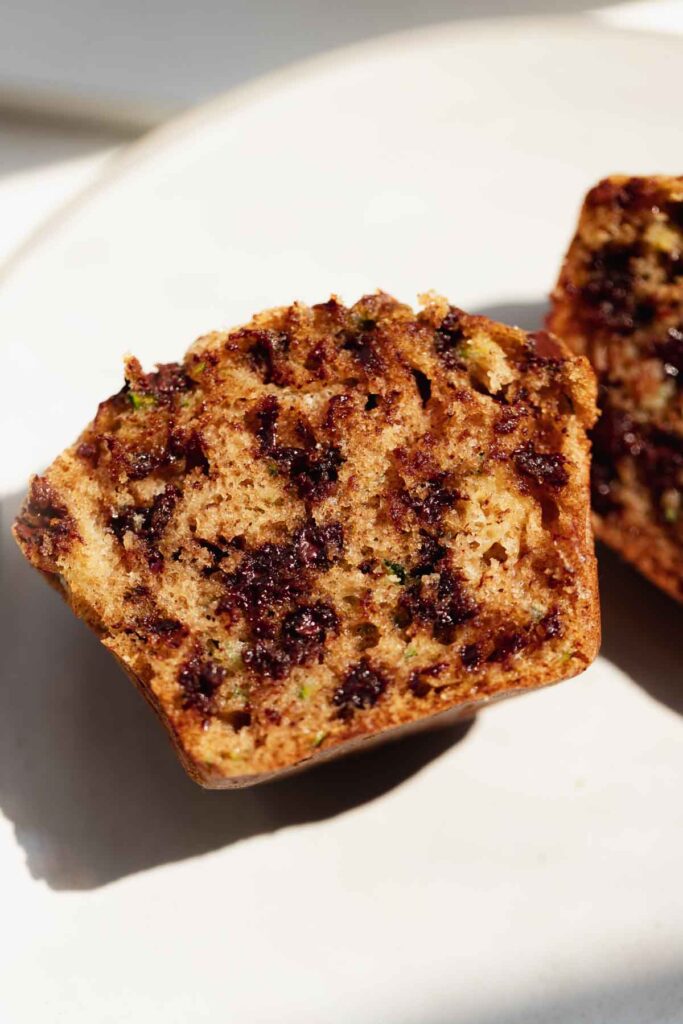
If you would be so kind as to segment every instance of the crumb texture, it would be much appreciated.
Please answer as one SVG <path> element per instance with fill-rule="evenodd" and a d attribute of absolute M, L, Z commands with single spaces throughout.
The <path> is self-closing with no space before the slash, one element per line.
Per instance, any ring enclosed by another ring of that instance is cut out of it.
<path fill-rule="evenodd" d="M 549 326 L 576 351 L 589 356 L 598 377 L 600 418 L 593 433 L 592 500 L 597 534 L 670 594 L 683 601 L 683 177 L 614 177 L 599 182 L 588 194 L 554 294 Z"/>
<path fill-rule="evenodd" d="M 258 315 L 245 327 L 200 338 L 182 360 L 145 373 L 136 358 L 127 358 L 123 389 L 100 405 L 94 420 L 41 477 L 35 477 L 14 531 L 26 556 L 58 584 L 75 611 L 92 625 L 160 714 L 192 776 L 207 786 L 246 784 L 393 729 L 418 724 L 442 712 L 462 713 L 498 697 L 575 675 L 596 655 L 599 631 L 594 560 L 589 519 L 587 430 L 595 419 L 594 378 L 587 363 L 545 332 L 527 333 L 467 314 L 430 294 L 418 312 L 379 292 L 347 308 L 335 298 L 314 307 L 297 304 Z"/>

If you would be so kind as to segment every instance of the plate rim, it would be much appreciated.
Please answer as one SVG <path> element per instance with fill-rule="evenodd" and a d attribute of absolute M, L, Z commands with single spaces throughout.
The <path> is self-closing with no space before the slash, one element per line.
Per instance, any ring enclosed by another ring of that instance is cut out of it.
<path fill-rule="evenodd" d="M 676 35 L 658 30 L 620 27 L 601 20 L 593 10 L 575 15 L 540 15 L 530 14 L 468 19 L 450 19 L 382 34 L 329 49 L 256 76 L 195 105 L 142 134 L 138 139 L 125 144 L 106 160 L 93 179 L 48 215 L 9 256 L 0 269 L 0 293 L 28 257 L 92 200 L 117 183 L 139 164 L 207 122 L 264 99 L 275 90 L 295 82 L 310 81 L 347 63 L 373 55 L 379 55 L 410 41 L 423 45 L 445 33 L 474 39 L 478 36 L 505 34 L 530 28 L 551 29 L 563 35 L 618 38 L 631 42 L 646 39 L 649 44 L 683 52 L 683 39 Z"/>

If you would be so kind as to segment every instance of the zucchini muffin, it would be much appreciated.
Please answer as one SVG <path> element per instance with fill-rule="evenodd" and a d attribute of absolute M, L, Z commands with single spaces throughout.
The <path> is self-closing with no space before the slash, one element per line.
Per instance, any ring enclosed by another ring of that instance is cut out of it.
<path fill-rule="evenodd" d="M 553 683 L 583 671 L 596 655 L 599 639 L 596 573 L 589 519 L 587 430 L 595 419 L 594 379 L 588 364 L 544 332 L 531 334 L 464 313 L 437 296 L 425 296 L 419 313 L 379 292 L 346 309 L 336 298 L 312 308 L 299 304 L 264 312 L 242 328 L 199 338 L 182 360 L 145 373 L 135 358 L 126 359 L 124 388 L 100 405 L 93 423 L 32 485 L 14 531 L 26 557 L 60 589 L 75 612 L 95 630 L 161 716 L 191 777 L 208 787 L 245 785 L 410 727 L 448 722 L 500 697 Z"/>
<path fill-rule="evenodd" d="M 601 415 L 593 434 L 592 499 L 596 534 L 669 594 L 683 601 L 683 177 L 613 177 L 600 182 L 586 197 L 578 225 L 553 295 L 549 326 L 577 352 L 588 355 L 598 377 Z"/>

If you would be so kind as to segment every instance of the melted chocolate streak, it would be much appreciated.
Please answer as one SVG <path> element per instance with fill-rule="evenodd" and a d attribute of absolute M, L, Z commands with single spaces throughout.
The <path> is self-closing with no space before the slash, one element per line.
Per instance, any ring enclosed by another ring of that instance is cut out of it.
<path fill-rule="evenodd" d="M 311 518 L 294 533 L 290 542 L 282 544 L 268 543 L 246 552 L 237 567 L 231 572 L 221 572 L 220 581 L 224 591 L 217 610 L 231 617 L 240 612 L 248 625 L 251 641 L 243 656 L 244 663 L 262 678 L 283 679 L 294 667 L 321 657 L 327 637 L 338 632 L 339 618 L 333 606 L 325 601 L 307 602 L 303 598 L 310 592 L 313 574 L 326 572 L 340 556 L 343 548 L 343 529 L 336 523 L 320 526 Z"/>
<path fill-rule="evenodd" d="M 277 425 L 280 413 L 279 403 L 274 396 L 268 396 L 259 403 L 256 412 L 256 435 L 259 445 L 259 454 L 272 460 L 289 478 L 299 497 L 309 502 L 318 502 L 328 495 L 338 480 L 338 471 L 344 460 L 338 447 L 329 443 L 318 443 L 309 425 L 301 418 L 297 421 L 296 430 L 302 446 L 283 446 L 277 442 Z"/>

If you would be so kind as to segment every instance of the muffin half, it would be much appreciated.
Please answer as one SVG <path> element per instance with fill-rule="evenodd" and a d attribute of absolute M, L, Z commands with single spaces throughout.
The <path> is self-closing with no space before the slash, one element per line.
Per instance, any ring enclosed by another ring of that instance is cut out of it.
<path fill-rule="evenodd" d="M 400 730 L 449 721 L 500 697 L 552 683 L 585 670 L 597 653 L 599 629 L 595 563 L 589 520 L 587 431 L 595 419 L 594 378 L 587 363 L 544 332 L 530 334 L 464 312 L 428 295 L 419 313 L 380 292 L 346 308 L 335 298 L 311 308 L 298 304 L 261 313 L 243 328 L 200 338 L 180 363 L 166 364 L 147 374 L 133 357 L 127 360 L 122 391 L 102 403 L 80 439 L 34 480 L 14 532 L 27 558 L 58 586 L 77 615 L 89 622 L 159 713 L 191 777 L 209 787 L 243 786 Z"/>
<path fill-rule="evenodd" d="M 592 496 L 596 534 L 669 594 L 683 601 L 683 177 L 610 177 L 589 191 L 554 294 L 549 326 L 577 352 L 588 355 L 598 377 L 600 418 L 593 434 Z"/>

